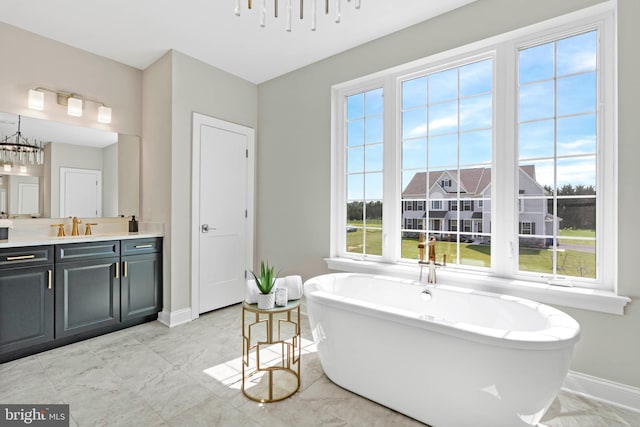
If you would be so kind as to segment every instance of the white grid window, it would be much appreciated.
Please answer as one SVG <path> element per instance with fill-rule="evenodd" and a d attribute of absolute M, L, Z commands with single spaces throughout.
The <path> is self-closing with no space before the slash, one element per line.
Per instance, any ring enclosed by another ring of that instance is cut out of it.
<path fill-rule="evenodd" d="M 543 282 L 569 277 L 575 286 L 614 290 L 616 262 L 615 96 L 614 21 L 611 10 L 596 13 L 582 14 L 576 22 L 565 16 L 563 25 L 546 23 L 518 31 L 402 67 L 334 87 L 335 145 L 334 163 L 343 178 L 334 180 L 334 206 L 331 258 L 374 255 L 387 264 L 412 264 L 417 258 L 418 232 L 438 239 L 437 253 L 446 253 L 450 271 L 480 269 L 496 276 Z M 381 139 L 367 142 L 365 135 L 352 139 L 351 126 L 366 127 L 367 120 L 380 120 Z M 380 94 L 382 108 L 369 116 L 365 106 L 368 93 Z M 376 145 L 382 159 L 376 167 L 368 166 L 367 145 Z M 344 202 L 361 204 L 357 221 L 345 218 Z M 376 195 L 367 194 L 367 175 L 375 176 L 379 185 Z M 380 206 L 380 216 L 374 220 L 366 214 L 372 201 Z M 355 116 L 349 112 L 352 98 L 363 106 Z M 361 232 L 343 233 L 347 224 Z M 358 237 L 358 248 L 344 241 Z M 358 159 L 359 169 L 354 168 L 351 158 Z M 416 201 L 424 201 L 424 210 L 417 207 Z"/>

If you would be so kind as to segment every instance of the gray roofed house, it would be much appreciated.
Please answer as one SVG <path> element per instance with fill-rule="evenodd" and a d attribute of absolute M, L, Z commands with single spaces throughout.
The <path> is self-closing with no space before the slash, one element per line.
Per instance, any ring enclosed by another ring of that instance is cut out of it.
<path fill-rule="evenodd" d="M 456 240 L 456 236 L 460 233 L 462 240 L 488 241 L 491 230 L 491 168 L 480 167 L 455 170 L 446 170 L 426 172 L 416 172 L 402 193 L 402 217 L 405 237 L 415 237 L 418 233 L 406 230 L 424 230 L 438 238 Z M 543 197 L 548 195 L 543 186 L 536 181 L 535 165 L 522 165 L 519 171 L 519 207 L 520 211 L 519 234 L 551 235 L 555 221 L 553 215 L 547 212 L 547 200 Z"/>

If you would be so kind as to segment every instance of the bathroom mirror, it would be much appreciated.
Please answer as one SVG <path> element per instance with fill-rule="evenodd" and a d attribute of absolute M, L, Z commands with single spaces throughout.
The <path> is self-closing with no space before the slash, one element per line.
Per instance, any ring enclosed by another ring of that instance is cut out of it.
<path fill-rule="evenodd" d="M 0 217 L 11 218 L 53 218 L 75 216 L 86 218 L 91 217 L 108 217 L 138 215 L 139 203 L 139 137 L 30 117 L 21 116 L 20 129 L 22 136 L 30 141 L 43 141 L 44 161 L 41 165 L 8 161 L 0 156 Z M 0 138 L 13 135 L 18 129 L 18 115 L 0 112 Z"/>

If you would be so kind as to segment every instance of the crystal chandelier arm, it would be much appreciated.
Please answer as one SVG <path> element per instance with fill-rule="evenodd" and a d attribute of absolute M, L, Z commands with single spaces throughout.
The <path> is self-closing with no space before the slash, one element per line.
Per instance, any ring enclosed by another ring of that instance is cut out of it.
<path fill-rule="evenodd" d="M 42 164 L 44 159 L 43 153 L 42 142 L 38 141 L 29 142 L 29 140 L 22 135 L 21 128 L 21 116 L 18 114 L 18 128 L 17 132 L 10 136 L 3 138 L 0 142 L 0 160 L 6 165 L 10 165 L 14 162 L 36 164 Z"/>

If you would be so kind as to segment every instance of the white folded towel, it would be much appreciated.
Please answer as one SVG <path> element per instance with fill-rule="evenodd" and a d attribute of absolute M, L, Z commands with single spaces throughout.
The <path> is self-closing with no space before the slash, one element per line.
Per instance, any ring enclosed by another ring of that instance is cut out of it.
<path fill-rule="evenodd" d="M 288 300 L 296 300 L 301 298 L 303 294 L 303 289 L 301 276 L 297 275 L 289 276 L 276 278 L 274 289 L 279 287 L 283 287 L 287 289 Z M 246 283 L 245 300 L 248 304 L 253 304 L 257 303 L 257 297 L 259 292 L 254 279 L 248 279 Z"/>
<path fill-rule="evenodd" d="M 276 287 L 285 287 L 287 290 L 287 296 L 289 301 L 294 300 L 300 299 L 303 295 L 303 288 L 301 276 L 297 275 L 292 275 L 284 277 L 284 283 L 280 283 L 276 282 Z"/>

